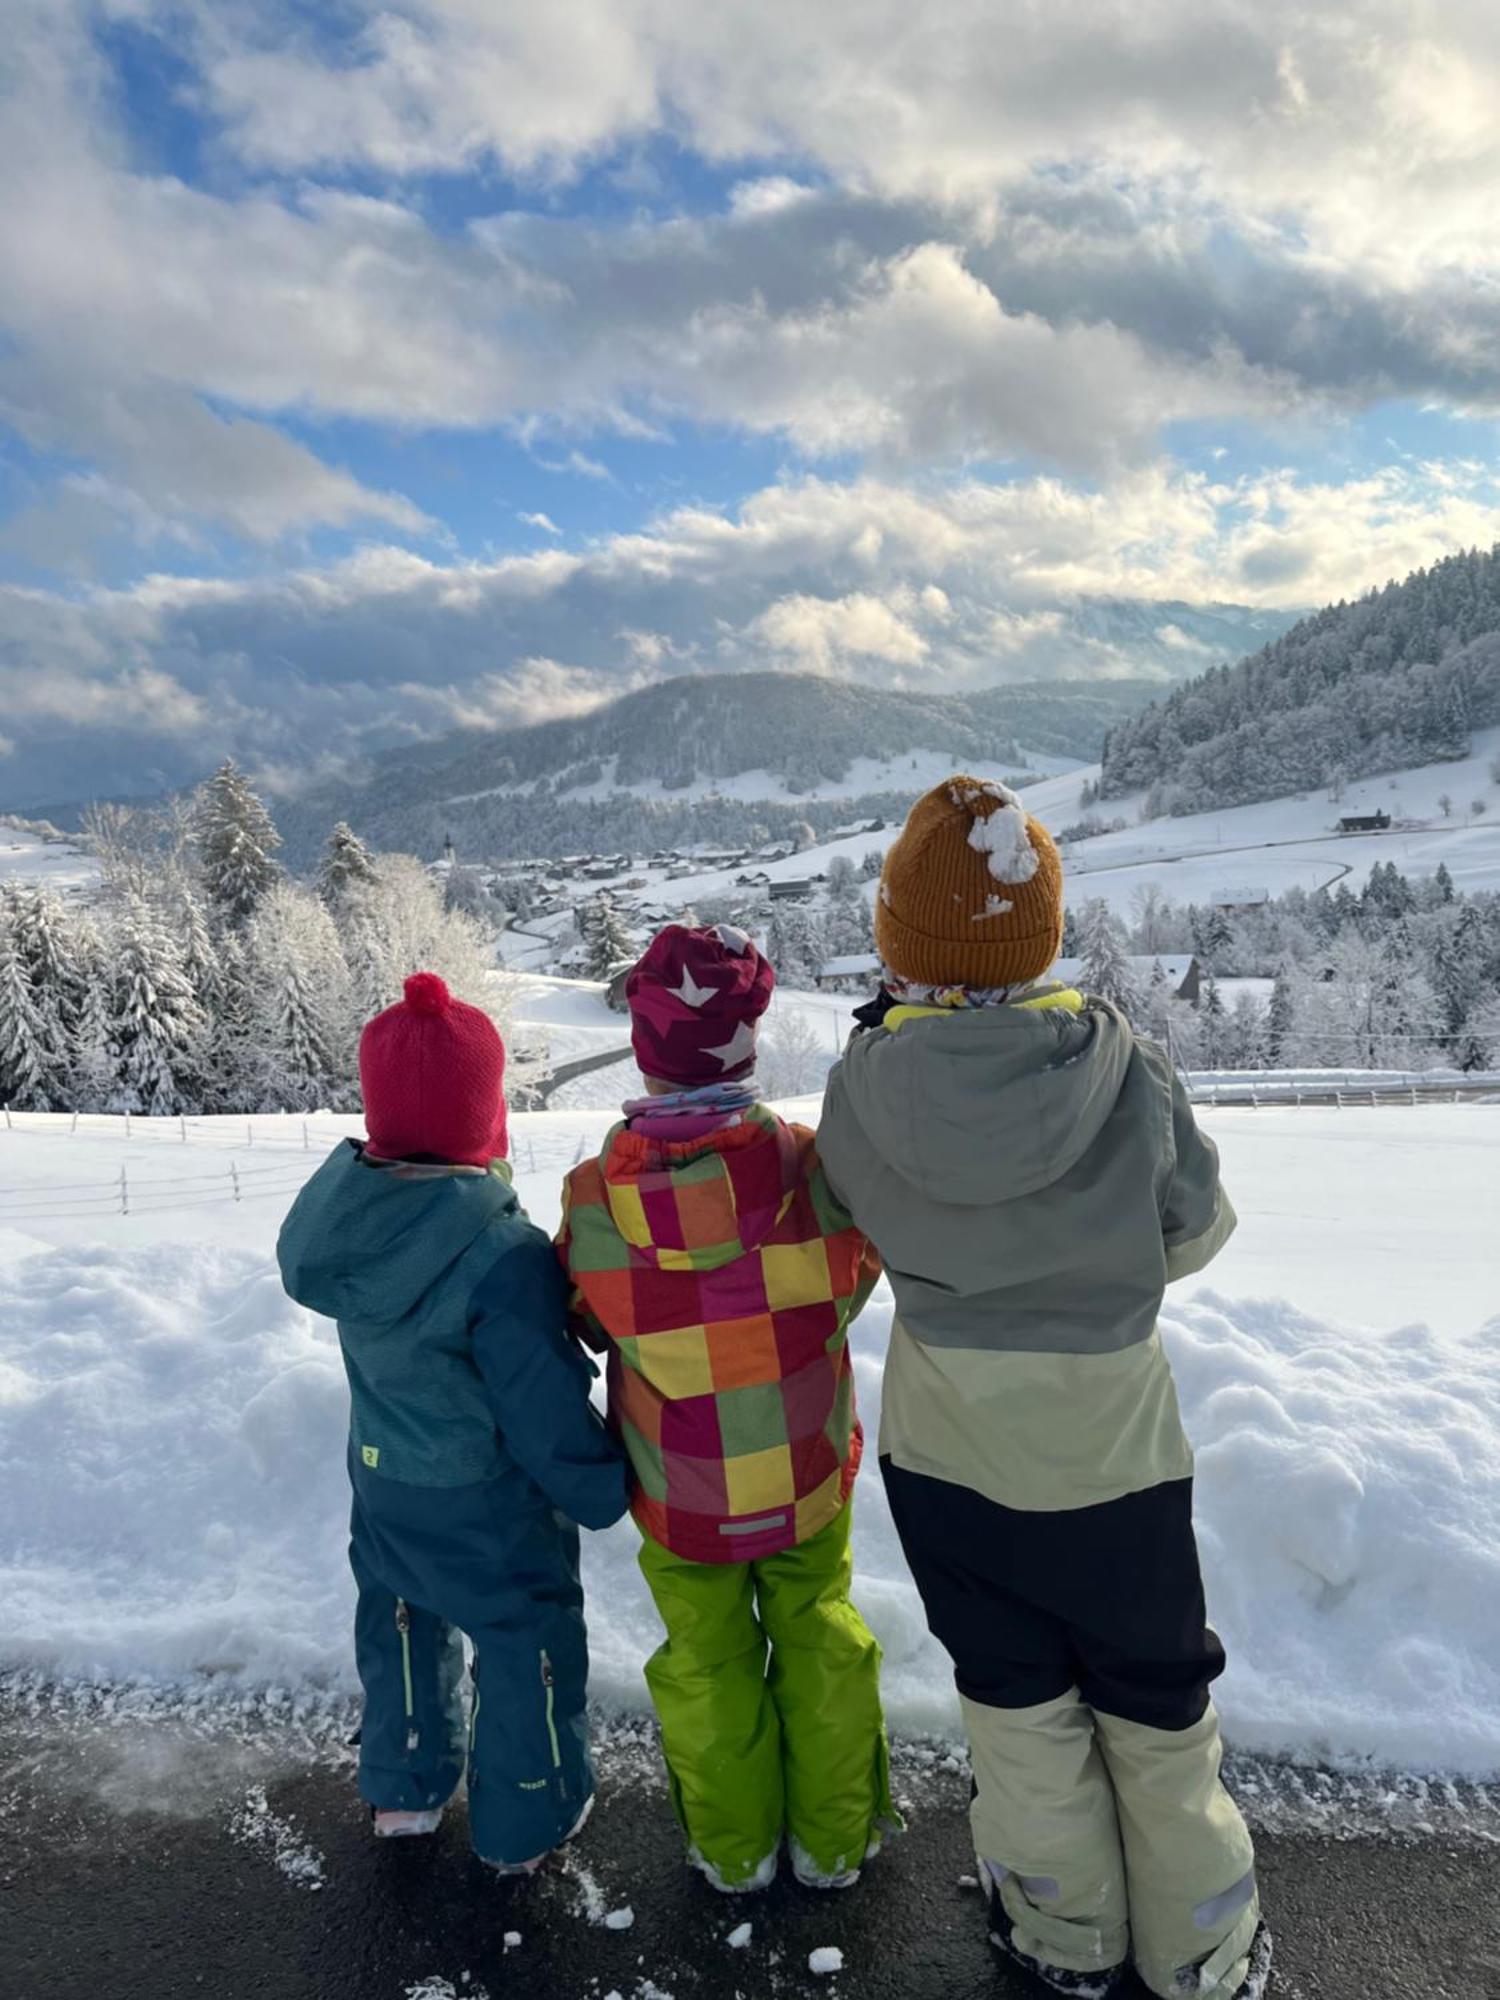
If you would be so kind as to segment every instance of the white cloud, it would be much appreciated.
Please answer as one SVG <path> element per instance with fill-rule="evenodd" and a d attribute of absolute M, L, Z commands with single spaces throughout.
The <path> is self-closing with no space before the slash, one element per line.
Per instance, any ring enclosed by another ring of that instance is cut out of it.
<path fill-rule="evenodd" d="M 534 527 L 546 534 L 557 536 L 562 532 L 555 522 L 544 512 L 534 511 L 519 511 L 517 518 L 526 524 Z"/>
<path fill-rule="evenodd" d="M 1493 269 L 1492 195 L 1500 170 L 1500 136 L 1492 111 L 1500 85 L 1500 33 L 1493 10 L 1474 5 L 1435 11 L 1400 0 L 1354 0 L 1335 11 L 1275 0 L 1247 9 L 1235 0 L 1143 0 L 1108 10 L 1083 0 L 998 13 L 983 0 L 931 0 L 916 14 L 905 0 L 725 0 L 558 0 L 544 9 L 493 8 L 481 0 L 405 0 L 399 16 L 372 0 L 348 10 L 362 26 L 352 56 L 333 61 L 267 23 L 259 49 L 226 42 L 204 56 L 210 87 L 245 154 L 284 169 L 353 162 L 396 172 L 462 167 L 491 156 L 513 171 L 555 176 L 653 129 L 667 129 L 710 158 L 815 160 L 827 174 L 895 196 L 991 203 L 999 188 L 1042 167 L 1098 163 L 1109 177 L 1202 196 L 1276 230 L 1291 216 L 1315 254 L 1377 264 L 1405 282 L 1436 261 Z"/>
<path fill-rule="evenodd" d="M 1226 659 L 1254 644 L 1254 630 L 1226 606 L 1311 606 L 1364 591 L 1460 548 L 1500 540 L 1500 473 L 1458 461 L 1339 484 L 1278 475 L 1219 483 L 1154 463 L 1088 488 L 1041 476 L 1000 483 L 965 478 L 917 490 L 891 481 L 798 479 L 764 488 L 731 512 L 681 507 L 640 531 L 604 537 L 578 552 L 551 548 L 481 563 L 440 563 L 396 547 L 373 547 L 332 566 L 244 579 L 155 576 L 128 590 L 69 596 L 11 590 L 0 597 L 0 706 L 27 775 L 26 804 L 110 779 L 107 789 L 140 790 L 142 769 L 189 776 L 226 750 L 282 771 L 384 742 L 453 726 L 571 711 L 666 672 L 725 670 L 770 664 L 928 686 L 988 686 L 1013 678 L 1179 671 L 1206 656 L 1183 648 L 1186 637 Z"/>
<path fill-rule="evenodd" d="M 747 635 L 759 641 L 778 663 L 801 670 L 829 673 L 850 672 L 862 663 L 874 662 L 888 667 L 915 668 L 928 657 L 929 644 L 911 621 L 912 599 L 910 592 L 899 592 L 892 602 L 861 592 L 830 600 L 800 593 L 779 598 L 749 624 Z"/>

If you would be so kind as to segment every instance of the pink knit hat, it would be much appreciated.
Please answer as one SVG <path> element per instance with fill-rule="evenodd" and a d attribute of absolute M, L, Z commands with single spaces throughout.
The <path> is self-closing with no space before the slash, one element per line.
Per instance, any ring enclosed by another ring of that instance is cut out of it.
<path fill-rule="evenodd" d="M 632 1044 L 639 1068 L 645 1077 L 687 1088 L 742 1078 L 754 1068 L 756 1024 L 767 1008 L 775 982 L 773 967 L 746 934 L 730 925 L 691 929 L 675 924 L 660 931 L 628 978 L 626 992 L 632 1018 Z"/>
<path fill-rule="evenodd" d="M 405 980 L 403 1001 L 384 1010 L 365 1026 L 359 1043 L 359 1068 L 371 1151 L 390 1160 L 424 1155 L 459 1164 L 483 1166 L 508 1154 L 507 1112 L 504 1094 L 505 1049 L 501 1036 L 487 1013 L 454 997 L 439 975 L 419 971 Z"/>

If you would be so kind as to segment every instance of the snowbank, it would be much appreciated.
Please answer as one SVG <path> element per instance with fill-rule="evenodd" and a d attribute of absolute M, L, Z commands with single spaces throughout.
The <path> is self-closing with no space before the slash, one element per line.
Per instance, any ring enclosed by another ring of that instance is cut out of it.
<path fill-rule="evenodd" d="M 343 1447 L 346 1394 L 331 1330 L 286 1302 L 263 1258 L 170 1245 L 148 1250 L 52 1251 L 9 1234 L 0 1245 L 0 1513 L 11 1526 L 1 1566 L 9 1662 L 89 1676 L 227 1676 L 258 1682 L 349 1684 Z M 1206 1297 L 1172 1309 L 1164 1323 L 1199 1461 L 1199 1512 L 1211 1606 L 1233 1663 L 1219 1695 L 1231 1741 L 1243 1748 L 1491 1774 L 1500 1760 L 1500 1322 L 1460 1343 L 1412 1327 L 1377 1339 L 1273 1304 Z M 886 1649 L 886 1690 L 894 1725 L 950 1733 L 957 1720 L 946 1669 L 904 1570 L 878 1478 L 862 1480 L 857 1511 L 858 1597 Z M 596 1692 L 615 1704 L 642 1705 L 641 1662 L 660 1637 L 627 1525 L 588 1542 Z M 876 1428 L 890 1299 L 882 1289 L 857 1331 L 857 1383 L 866 1426 Z"/>
<path fill-rule="evenodd" d="M 1231 1656 L 1219 1697 L 1231 1741 L 1246 1750 L 1493 1775 L 1500 1765 L 1500 1319 L 1472 1330 L 1498 1304 L 1484 1230 L 1500 1111 L 1439 1107 L 1404 1112 L 1220 1112 L 1211 1119 L 1244 1220 L 1209 1289 L 1173 1294 L 1163 1321 L 1199 1466 L 1199 1516 L 1211 1609 Z M 89 1677 L 222 1677 L 236 1682 L 350 1688 L 343 1379 L 332 1330 L 283 1298 L 268 1254 L 285 1193 L 237 1204 L 122 1216 L 0 1218 L 0 1663 Z M 909 1731 L 957 1732 L 947 1662 L 927 1635 L 872 1464 L 856 1499 L 858 1597 L 886 1649 L 886 1690 L 894 1725 Z M 586 1542 L 597 1694 L 614 1705 L 645 1706 L 640 1664 L 660 1638 L 627 1524 Z M 597 1138 L 602 1116 L 572 1112 L 517 1119 L 522 1178 L 540 1221 L 553 1220 L 559 1169 Z M 38 1125 L 0 1143 L 0 1183 L 62 1187 L 118 1145 Z M 892 1301 L 883 1286 L 855 1331 L 856 1376 L 866 1429 L 875 1434 Z M 206 1158 L 206 1149 L 136 1140 L 143 1174 Z M 1377 1332 L 1423 1298 L 1433 1323 Z M 288 1146 L 279 1156 L 294 1175 L 318 1159 Z M 1298 1307 L 1252 1294 L 1290 1287 Z M 254 1150 L 267 1160 L 272 1120 Z"/>

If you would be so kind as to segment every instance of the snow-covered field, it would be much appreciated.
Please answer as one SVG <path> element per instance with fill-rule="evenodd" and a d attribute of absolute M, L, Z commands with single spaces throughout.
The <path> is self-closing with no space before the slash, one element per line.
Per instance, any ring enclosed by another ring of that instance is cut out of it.
<path fill-rule="evenodd" d="M 44 841 L 33 834 L 0 821 L 0 890 L 11 884 L 41 885 L 61 895 L 92 893 L 98 882 L 98 866 L 92 856 L 66 842 Z"/>
<path fill-rule="evenodd" d="M 886 759 L 854 758 L 841 778 L 793 792 L 782 777 L 760 768 L 717 778 L 697 778 L 687 785 L 668 787 L 653 779 L 620 788 L 616 775 L 618 759 L 608 759 L 599 778 L 587 786 L 571 786 L 559 795 L 582 803 L 617 796 L 622 788 L 647 803 L 680 804 L 715 799 L 753 803 L 767 800 L 794 806 L 804 802 L 827 802 L 891 792 L 923 791 L 957 769 L 955 758 L 930 749 L 916 749 L 906 755 Z M 978 763 L 974 767 L 975 776 L 1003 779 L 1025 772 L 1056 775 L 1080 768 L 1080 759 L 1052 755 L 1020 746 L 1016 758 L 1005 764 Z M 457 795 L 464 798 L 527 794 L 532 780 L 526 779 L 477 794 Z"/>
<path fill-rule="evenodd" d="M 1212 1610 L 1232 1659 L 1219 1696 L 1231 1740 L 1241 1749 L 1487 1775 L 1500 1771 L 1500 1290 L 1493 1249 L 1500 1106 L 1208 1112 L 1243 1226 L 1214 1271 L 1171 1295 L 1163 1322 L 1199 1460 L 1199 1513 Z M 289 1198 L 348 1119 L 261 1119 L 152 1124 L 25 1117 L 0 1132 L 0 1638 L 0 1663 L 65 1675 L 215 1680 L 343 1690 L 350 1686 L 343 1457 L 345 1390 L 333 1330 L 284 1300 L 270 1255 Z M 886 1686 L 893 1722 L 905 1731 L 953 1731 L 957 1715 L 944 1660 L 926 1634 L 872 1466 L 857 1499 L 858 1596 L 886 1646 Z M 643 1707 L 642 1660 L 658 1637 L 626 1524 L 588 1543 L 596 1692 L 612 1705 Z M 554 1223 L 562 1171 L 598 1141 L 610 1115 L 604 1108 L 517 1116 L 513 1125 L 519 1183 L 538 1222 Z M 892 1302 L 883 1287 L 855 1331 L 859 1394 L 873 1436 Z"/>

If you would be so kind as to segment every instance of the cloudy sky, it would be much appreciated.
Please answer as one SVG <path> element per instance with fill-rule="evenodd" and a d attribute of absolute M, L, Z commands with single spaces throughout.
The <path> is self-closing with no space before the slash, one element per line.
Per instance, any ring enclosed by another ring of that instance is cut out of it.
<path fill-rule="evenodd" d="M 1138 667 L 1120 607 L 1188 666 L 1210 656 L 1194 610 L 1311 607 L 1500 533 L 1500 120 L 1500 10 L 1424 0 L 929 0 L 619 0 L 194 0 L 0 0 L 0 807 L 184 780 L 229 748 L 279 784 L 374 744 L 464 723 L 556 712 L 665 672 L 775 665 L 927 686 Z"/>

